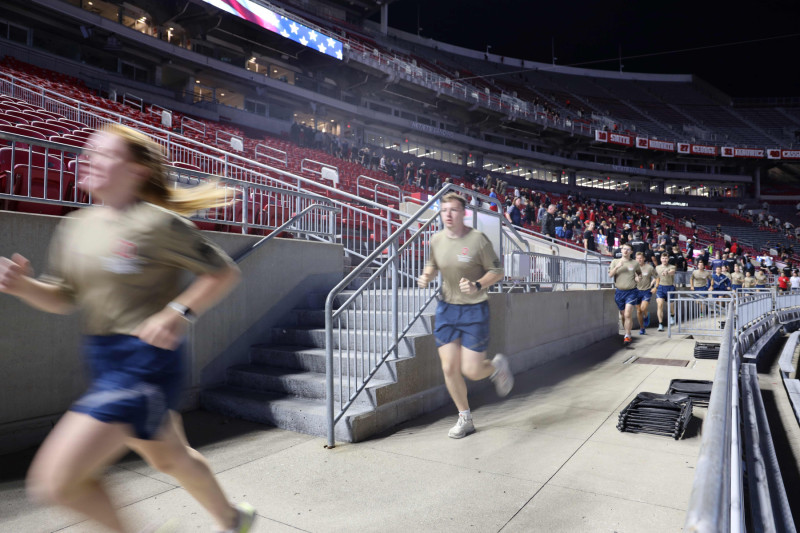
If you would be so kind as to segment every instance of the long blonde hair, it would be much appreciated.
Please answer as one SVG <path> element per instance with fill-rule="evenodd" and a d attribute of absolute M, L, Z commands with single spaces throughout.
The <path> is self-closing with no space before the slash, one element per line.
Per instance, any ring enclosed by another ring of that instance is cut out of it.
<path fill-rule="evenodd" d="M 232 202 L 234 196 L 231 190 L 219 186 L 219 180 L 208 182 L 189 188 L 172 188 L 168 185 L 167 174 L 164 163 L 164 152 L 160 146 L 143 133 L 128 127 L 117 124 L 111 124 L 104 127 L 102 131 L 117 136 L 123 140 L 130 151 L 133 162 L 145 166 L 149 171 L 149 176 L 139 192 L 140 199 L 183 215 L 189 215 L 203 209 L 223 206 Z"/>

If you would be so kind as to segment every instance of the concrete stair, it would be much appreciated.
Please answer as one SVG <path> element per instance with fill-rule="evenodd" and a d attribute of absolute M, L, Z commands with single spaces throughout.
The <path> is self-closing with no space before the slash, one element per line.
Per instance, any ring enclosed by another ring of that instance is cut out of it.
<path fill-rule="evenodd" d="M 308 294 L 307 308 L 295 309 L 287 319 L 288 326 L 273 328 L 270 344 L 251 346 L 248 363 L 227 368 L 224 385 L 201 392 L 201 405 L 209 411 L 323 437 L 327 433 L 326 408 L 324 302 L 327 294 Z M 432 316 L 423 314 L 414 324 L 398 348 L 398 357 L 393 356 L 380 366 L 365 388 L 357 397 L 335 429 L 336 441 L 355 442 L 419 413 L 410 409 L 398 409 L 397 404 L 416 392 L 415 385 L 422 382 L 413 376 L 420 373 L 419 362 L 413 361 L 418 340 L 430 335 L 432 328 Z M 352 311 L 341 315 L 341 324 L 357 328 L 334 333 L 334 347 L 344 347 L 343 353 L 334 359 L 333 368 L 336 376 L 340 366 L 345 365 L 344 377 L 334 379 L 334 398 L 337 406 L 347 400 L 360 384 L 361 378 L 352 377 L 358 368 L 359 377 L 376 362 L 387 347 L 375 332 L 388 330 L 391 315 L 388 291 L 375 291 L 368 296 L 374 310 L 369 321 L 363 323 Z M 353 291 L 344 291 L 336 300 L 337 307 L 351 295 Z M 399 383 L 399 376 L 406 376 L 405 383 Z"/>

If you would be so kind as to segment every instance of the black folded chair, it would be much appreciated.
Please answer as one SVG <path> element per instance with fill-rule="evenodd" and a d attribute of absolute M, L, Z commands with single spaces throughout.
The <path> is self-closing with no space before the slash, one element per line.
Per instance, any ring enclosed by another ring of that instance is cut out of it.
<path fill-rule="evenodd" d="M 692 398 L 686 393 L 662 394 L 643 392 L 637 395 L 620 413 L 617 427 L 621 432 L 642 433 L 670 436 L 677 440 L 681 438 L 692 415 Z"/>
<path fill-rule="evenodd" d="M 677 379 L 673 379 L 670 384 L 667 394 L 687 394 L 691 399 L 694 406 L 707 407 L 709 402 L 713 383 L 712 381 L 695 380 Z"/>
<path fill-rule="evenodd" d="M 717 343 L 706 343 L 696 342 L 694 349 L 694 357 L 697 359 L 718 359 L 719 355 L 719 349 L 720 345 Z"/>

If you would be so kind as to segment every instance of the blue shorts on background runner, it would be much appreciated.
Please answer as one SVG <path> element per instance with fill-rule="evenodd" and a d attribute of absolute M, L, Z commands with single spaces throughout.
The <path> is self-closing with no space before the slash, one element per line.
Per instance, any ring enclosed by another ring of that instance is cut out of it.
<path fill-rule="evenodd" d="M 175 410 L 178 406 L 184 377 L 182 350 L 173 351 L 157 348 L 135 337 L 127 335 L 85 336 L 84 348 L 91 375 L 92 382 L 89 390 L 70 407 L 71 411 L 88 414 L 99 421 L 110 423 L 126 423 L 132 425 L 136 439 L 153 439 L 163 423 L 169 409 Z"/>
<path fill-rule="evenodd" d="M 639 301 L 639 293 L 638 289 L 635 288 L 627 290 L 616 289 L 615 294 L 615 301 L 620 311 L 624 311 L 626 304 L 634 305 L 638 305 Z"/>
<path fill-rule="evenodd" d="M 642 301 L 650 302 L 652 297 L 652 294 L 651 289 L 646 289 L 644 290 L 639 290 L 639 303 L 644 302 Z"/>
<path fill-rule="evenodd" d="M 435 327 L 434 334 L 437 347 L 439 347 L 459 339 L 463 347 L 476 352 L 482 352 L 487 350 L 489 342 L 489 306 L 488 301 L 472 304 L 460 305 L 440 301 L 437 306 L 435 317 Z"/>
<path fill-rule="evenodd" d="M 668 292 L 673 292 L 675 289 L 675 285 L 658 285 L 656 295 L 657 299 L 661 299 L 668 300 Z"/>

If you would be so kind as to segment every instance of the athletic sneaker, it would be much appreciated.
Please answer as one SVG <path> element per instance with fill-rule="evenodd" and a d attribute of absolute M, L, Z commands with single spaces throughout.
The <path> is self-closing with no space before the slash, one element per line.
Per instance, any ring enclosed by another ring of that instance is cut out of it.
<path fill-rule="evenodd" d="M 639 330 L 639 335 L 645 335 L 646 333 L 646 332 L 645 328 L 643 328 Z"/>
<path fill-rule="evenodd" d="M 455 426 L 449 431 L 448 435 L 450 438 L 459 439 L 464 437 L 470 434 L 475 432 L 475 428 L 471 417 L 468 418 L 463 415 L 459 414 L 458 420 Z"/>
<path fill-rule="evenodd" d="M 658 329 L 659 332 L 663 332 L 664 330 L 664 328 L 663 324 L 659 324 Z"/>
<path fill-rule="evenodd" d="M 513 387 L 514 383 L 514 377 L 507 359 L 504 355 L 497 353 L 492 361 L 495 371 L 490 378 L 494 383 L 498 395 L 504 397 L 508 395 Z"/>
<path fill-rule="evenodd" d="M 643 325 L 644 329 L 645 328 L 649 327 L 650 323 L 650 317 L 649 313 L 644 316 Z"/>
<path fill-rule="evenodd" d="M 237 522 L 235 527 L 219 533 L 248 533 L 255 520 L 256 512 L 254 508 L 249 504 L 245 502 L 241 502 L 235 506 L 237 513 Z"/>
<path fill-rule="evenodd" d="M 627 336 L 625 336 L 623 342 L 623 346 L 627 347 L 628 346 L 632 343 L 632 341 L 631 337 Z"/>
<path fill-rule="evenodd" d="M 675 324 L 675 320 L 674 316 L 670 316 L 669 323 L 670 325 L 674 325 Z"/>

